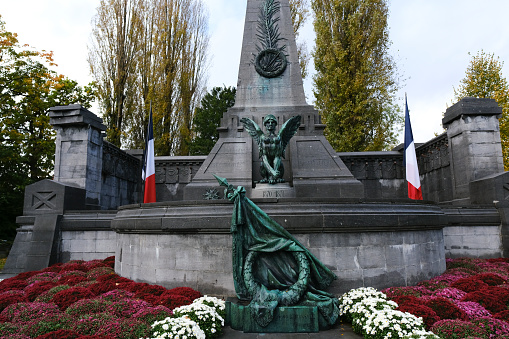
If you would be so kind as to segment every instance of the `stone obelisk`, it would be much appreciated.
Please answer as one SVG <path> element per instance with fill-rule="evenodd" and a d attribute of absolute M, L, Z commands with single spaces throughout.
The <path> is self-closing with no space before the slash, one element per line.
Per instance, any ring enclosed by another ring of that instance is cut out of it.
<path fill-rule="evenodd" d="M 248 0 L 246 14 L 235 105 L 224 114 L 219 128 L 220 138 L 190 184 L 186 186 L 184 193 L 185 200 L 201 200 L 206 190 L 216 186 L 213 174 L 227 179 L 234 186 L 242 185 L 246 188 L 248 197 L 303 197 L 322 197 L 355 198 L 363 197 L 363 186 L 350 172 L 325 138 L 323 132 L 325 126 L 321 122 L 320 116 L 313 106 L 308 105 L 306 101 L 288 0 Z M 259 173 L 260 162 L 258 146 L 245 129 L 240 119 L 248 117 L 263 127 L 263 118 L 270 114 L 275 115 L 280 128 L 290 117 L 301 115 L 301 124 L 297 133 L 290 141 L 283 162 L 285 184 L 258 184 L 261 177 Z"/>

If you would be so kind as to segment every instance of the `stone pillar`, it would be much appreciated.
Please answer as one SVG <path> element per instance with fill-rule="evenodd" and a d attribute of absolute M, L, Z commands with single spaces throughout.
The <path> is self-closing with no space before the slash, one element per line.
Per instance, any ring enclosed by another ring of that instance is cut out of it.
<path fill-rule="evenodd" d="M 54 175 L 54 180 L 66 184 L 85 189 L 86 191 L 86 202 L 87 208 L 94 209 L 100 209 L 101 180 L 102 162 L 102 149 L 103 141 L 102 132 L 106 130 L 106 126 L 102 124 L 102 119 L 97 116 L 80 105 L 69 105 L 53 107 L 49 109 L 50 123 L 57 132 L 56 143 Z"/>
<path fill-rule="evenodd" d="M 504 171 L 499 124 L 498 120 L 503 112 L 494 99 L 465 98 L 447 109 L 442 122 L 447 131 L 450 153 L 453 196 L 452 204 L 465 205 L 471 203 L 471 195 L 470 182 L 475 181 Z"/>
<path fill-rule="evenodd" d="M 0 278 L 5 278 L 23 272 L 41 270 L 57 262 L 59 257 L 58 248 L 58 242 L 59 224 L 62 216 L 66 210 L 78 210 L 83 209 L 85 202 L 85 190 L 46 179 L 30 185 L 25 188 L 25 194 L 23 215 L 16 218 L 16 222 L 21 226 L 17 230 L 16 238 L 11 249 Z"/>

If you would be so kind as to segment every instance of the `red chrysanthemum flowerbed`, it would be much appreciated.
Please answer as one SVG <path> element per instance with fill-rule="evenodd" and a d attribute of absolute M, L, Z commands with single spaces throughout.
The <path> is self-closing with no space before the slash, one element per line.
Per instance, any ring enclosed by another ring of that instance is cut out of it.
<path fill-rule="evenodd" d="M 127 339 L 132 338 L 136 339 L 149 336 L 151 332 L 151 325 L 156 321 L 164 319 L 172 315 L 172 310 L 177 307 L 190 304 L 194 299 L 201 297 L 200 293 L 188 287 L 181 287 L 168 290 L 161 286 L 135 282 L 117 275 L 114 271 L 114 256 L 103 260 L 83 261 L 74 261 L 64 264 L 57 264 L 40 271 L 22 273 L 14 277 L 0 281 L 0 338 L 75 339 L 111 339 L 118 338 Z"/>
<path fill-rule="evenodd" d="M 440 276 L 421 282 L 416 286 L 402 287 L 392 287 L 381 291 L 390 299 L 393 300 L 399 305 L 398 309 L 423 318 L 426 328 L 443 338 L 509 338 L 509 259 L 500 258 L 484 260 L 480 259 L 460 258 L 458 259 L 447 259 L 447 271 Z"/>

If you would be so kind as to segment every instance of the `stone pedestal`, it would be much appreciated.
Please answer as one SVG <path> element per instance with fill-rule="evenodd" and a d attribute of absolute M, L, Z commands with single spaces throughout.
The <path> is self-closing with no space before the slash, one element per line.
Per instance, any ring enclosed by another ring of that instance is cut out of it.
<path fill-rule="evenodd" d="M 320 315 L 316 307 L 301 306 L 281 307 L 277 307 L 274 311 L 274 319 L 265 327 L 260 326 L 251 315 L 250 310 L 246 303 L 241 303 L 232 299 L 226 302 L 226 317 L 225 324 L 231 326 L 232 329 L 249 333 L 313 333 L 331 328 L 323 321 L 319 321 Z"/>
<path fill-rule="evenodd" d="M 275 199 L 284 198 L 291 198 L 295 197 L 295 189 L 291 187 L 288 183 L 281 183 L 272 185 L 265 183 L 258 183 L 255 188 L 252 189 L 251 196 L 253 198 L 277 198 Z"/>
<path fill-rule="evenodd" d="M 184 189 L 184 200 L 202 200 L 205 192 L 212 188 L 216 188 L 218 192 L 222 192 L 224 188 L 220 188 L 213 174 L 227 178 L 229 183 L 235 186 L 244 186 L 249 194 L 252 186 L 252 164 L 251 160 L 252 146 L 251 140 L 247 138 L 220 138 L 209 155 L 192 180 Z"/>

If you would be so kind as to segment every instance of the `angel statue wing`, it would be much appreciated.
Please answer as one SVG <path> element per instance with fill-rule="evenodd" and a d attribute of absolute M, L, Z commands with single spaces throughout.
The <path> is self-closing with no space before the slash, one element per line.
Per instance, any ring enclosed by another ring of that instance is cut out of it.
<path fill-rule="evenodd" d="M 263 146 L 262 141 L 262 137 L 264 134 L 263 132 L 256 122 L 248 118 L 244 117 L 240 121 L 248 132 L 253 138 L 256 142 L 259 148 L 260 154 L 261 156 L 262 152 L 262 148 Z"/>
<path fill-rule="evenodd" d="M 295 116 L 287 120 L 282 126 L 279 132 L 279 136 L 282 144 L 282 156 L 284 159 L 285 155 L 285 151 L 286 147 L 290 140 L 295 134 L 300 126 L 301 116 L 299 115 L 300 116 Z"/>

